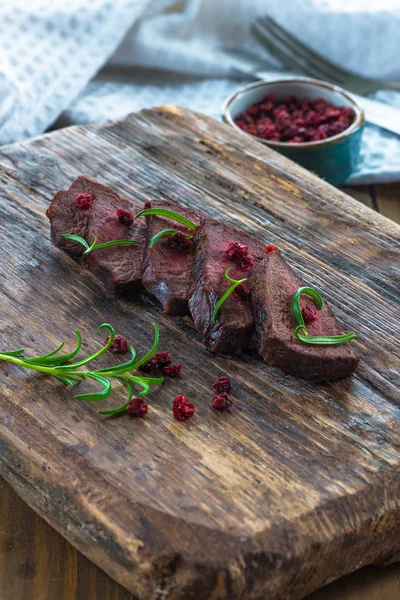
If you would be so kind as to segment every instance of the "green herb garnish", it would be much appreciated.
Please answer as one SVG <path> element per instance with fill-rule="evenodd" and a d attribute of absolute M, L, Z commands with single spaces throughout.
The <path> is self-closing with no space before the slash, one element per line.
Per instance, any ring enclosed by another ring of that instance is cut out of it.
<path fill-rule="evenodd" d="M 197 225 L 182 215 L 176 212 L 166 209 L 155 208 L 146 209 L 141 211 L 135 215 L 134 220 L 142 216 L 150 215 L 163 216 L 169 218 L 182 224 L 192 230 L 197 230 Z"/>
<path fill-rule="evenodd" d="M 218 301 L 215 306 L 212 317 L 212 323 L 215 323 L 218 312 L 222 305 L 237 287 L 241 284 L 248 280 L 246 278 L 239 280 L 232 279 L 229 275 L 229 273 L 232 268 L 232 266 L 226 269 L 225 273 L 225 277 L 228 282 L 232 284 L 225 292 L 222 296 Z"/>
<path fill-rule="evenodd" d="M 108 242 L 97 244 L 97 236 L 95 236 L 93 241 L 90 246 L 83 238 L 77 235 L 73 234 L 61 234 L 62 238 L 74 241 L 80 243 L 85 249 L 84 255 L 87 255 L 94 251 L 114 246 L 121 245 L 133 245 L 138 243 L 134 240 L 122 239 L 116 240 L 112 240 Z"/>
<path fill-rule="evenodd" d="M 77 339 L 75 348 L 70 352 L 62 355 L 58 354 L 64 345 L 64 342 L 51 352 L 32 358 L 21 357 L 23 349 L 6 352 L 0 352 L 0 360 L 12 363 L 22 367 L 48 374 L 55 377 L 63 383 L 67 385 L 73 386 L 85 380 L 90 379 L 101 385 L 103 389 L 98 392 L 75 395 L 75 399 L 83 401 L 100 401 L 108 398 L 112 390 L 111 378 L 117 380 L 124 384 L 128 392 L 128 400 L 123 405 L 114 409 L 98 411 L 102 414 L 112 415 L 125 411 L 133 395 L 133 385 L 139 385 L 143 390 L 137 395 L 142 396 L 148 393 L 151 385 L 158 385 L 163 383 L 164 377 L 155 378 L 143 377 L 139 374 L 131 374 L 154 355 L 157 351 L 159 339 L 159 331 L 157 325 L 153 323 L 155 335 L 152 347 L 142 359 L 136 361 L 136 351 L 133 346 L 129 346 L 131 357 L 129 361 L 112 367 L 90 370 L 81 370 L 81 367 L 97 359 L 109 349 L 113 342 L 115 335 L 113 327 L 108 324 L 99 325 L 99 331 L 106 329 L 109 334 L 108 342 L 96 352 L 86 358 L 74 363 L 70 362 L 80 350 L 82 341 L 80 331 L 76 330 Z"/>
<path fill-rule="evenodd" d="M 352 340 L 357 336 L 353 333 L 350 333 L 332 336 L 309 336 L 306 328 L 299 301 L 301 294 L 305 294 L 311 297 L 316 301 L 318 310 L 322 309 L 323 305 L 323 300 L 315 289 L 308 287 L 301 287 L 294 293 L 292 300 L 292 312 L 298 324 L 294 331 L 294 335 L 301 341 L 308 344 L 325 345 L 338 345 Z"/>
<path fill-rule="evenodd" d="M 150 242 L 149 243 L 149 248 L 152 248 L 155 243 L 162 237 L 168 237 L 178 232 L 178 230 L 172 229 L 166 229 L 159 232 L 151 238 Z M 187 238 L 192 240 L 193 236 L 189 234 L 183 234 Z"/>

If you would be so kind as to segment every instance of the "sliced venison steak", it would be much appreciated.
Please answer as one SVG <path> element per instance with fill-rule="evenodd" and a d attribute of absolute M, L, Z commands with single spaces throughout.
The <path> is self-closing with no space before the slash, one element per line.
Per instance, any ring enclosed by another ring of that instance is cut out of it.
<path fill-rule="evenodd" d="M 260 344 L 259 351 L 262 357 L 271 365 L 279 367 L 284 373 L 315 381 L 325 381 L 348 376 L 356 370 L 359 358 L 349 342 L 335 346 L 322 346 L 306 344 L 294 337 L 294 330 L 297 324 L 291 312 L 291 301 L 296 290 L 304 285 L 298 276 L 276 250 L 266 255 L 263 261 L 253 270 L 249 283 L 256 330 Z M 310 336 L 337 335 L 344 332 L 329 307 L 325 302 L 323 308 L 317 311 L 317 319 L 305 325 Z M 300 308 L 311 307 L 316 308 L 314 300 L 303 294 L 300 298 Z"/>
<path fill-rule="evenodd" d="M 134 240 L 138 243 L 134 245 L 119 245 L 95 251 L 89 254 L 86 260 L 86 265 L 104 284 L 109 290 L 118 293 L 126 293 L 139 288 L 141 275 L 143 271 L 146 248 L 147 227 L 145 219 L 133 220 L 135 214 L 143 208 L 142 204 L 126 200 L 116 195 L 97 190 L 93 195 L 93 202 L 90 212 L 87 234 L 87 240 L 90 245 L 96 235 L 98 244 L 113 240 L 124 239 Z"/>
<path fill-rule="evenodd" d="M 228 267 L 232 267 L 229 275 L 234 279 L 248 278 L 251 272 L 251 264 L 247 265 L 241 264 L 240 258 L 229 258 L 227 251 L 231 243 L 238 243 L 248 249 L 248 260 L 252 261 L 255 265 L 261 261 L 265 251 L 265 246 L 245 233 L 218 221 L 206 218 L 195 235 L 194 242 L 196 253 L 190 279 L 190 291 L 189 308 L 196 327 L 205 337 L 206 348 L 214 353 L 229 354 L 242 350 L 249 342 L 253 331 L 253 318 L 249 300 L 246 294 L 247 286 L 234 291 L 222 305 L 217 315 L 215 323 L 212 322 L 213 311 L 218 301 L 231 284 L 225 279 L 225 272 Z"/>
<path fill-rule="evenodd" d="M 61 190 L 57 192 L 51 204 L 46 213 L 51 223 L 51 237 L 54 244 L 62 249 L 75 258 L 79 257 L 83 254 L 84 248 L 81 244 L 68 240 L 62 239 L 61 234 L 67 233 L 78 235 L 86 239 L 89 216 L 93 199 L 94 192 L 101 191 L 112 194 L 114 193 L 111 188 L 82 176 L 74 180 L 68 190 Z M 77 199 L 83 194 L 88 196 L 83 198 L 77 204 Z"/>
<path fill-rule="evenodd" d="M 165 314 L 173 316 L 183 316 L 189 314 L 188 307 L 188 289 L 190 272 L 194 258 L 194 243 L 190 241 L 187 248 L 180 249 L 171 247 L 171 240 L 166 237 L 161 237 L 152 248 L 148 248 L 145 268 L 142 278 L 142 284 L 161 304 Z M 175 229 L 185 234 L 193 235 L 193 231 L 182 225 L 170 219 L 153 215 L 147 218 L 148 227 L 147 236 L 147 245 L 154 235 L 165 229 Z M 199 225 L 201 217 L 196 211 L 167 201 L 151 201 L 151 208 L 162 208 L 174 211 L 182 215 Z M 139 221 L 145 220 L 143 216 Z"/>

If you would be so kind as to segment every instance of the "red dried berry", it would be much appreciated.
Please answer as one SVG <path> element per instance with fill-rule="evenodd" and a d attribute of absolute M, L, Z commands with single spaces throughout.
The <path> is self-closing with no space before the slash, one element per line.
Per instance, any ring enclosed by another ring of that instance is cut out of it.
<path fill-rule="evenodd" d="M 267 245 L 265 251 L 266 254 L 270 254 L 268 253 L 275 251 L 280 252 L 280 250 L 277 246 L 273 245 Z"/>
<path fill-rule="evenodd" d="M 315 307 L 311 305 L 306 305 L 302 310 L 302 315 L 304 319 L 305 323 L 309 324 L 312 323 L 318 319 L 318 312 Z"/>
<path fill-rule="evenodd" d="M 124 353 L 128 352 L 129 348 L 129 345 L 126 339 L 120 335 L 115 335 L 114 339 L 109 349 L 111 351 L 115 353 L 115 354 Z M 110 337 L 107 337 L 104 342 L 105 346 L 108 342 Z"/>
<path fill-rule="evenodd" d="M 213 408 L 216 410 L 223 411 L 228 409 L 232 406 L 233 402 L 232 401 L 226 392 L 222 392 L 213 398 Z"/>
<path fill-rule="evenodd" d="M 188 400 L 188 398 L 183 395 L 178 395 L 173 402 L 173 406 L 172 410 L 174 416 L 177 420 L 182 421 L 192 418 L 195 412 L 195 408 L 193 404 Z"/>
<path fill-rule="evenodd" d="M 169 353 L 164 351 L 159 351 L 153 357 L 159 367 L 164 367 L 171 364 L 172 360 Z"/>
<path fill-rule="evenodd" d="M 186 250 L 192 245 L 192 240 L 187 237 L 184 233 L 178 231 L 171 235 L 168 239 L 168 244 L 171 248 L 176 249 L 182 251 Z"/>
<path fill-rule="evenodd" d="M 157 362 L 153 356 L 152 358 L 147 361 L 140 366 L 139 369 L 141 371 L 145 373 L 148 373 L 156 369 L 157 367 Z"/>
<path fill-rule="evenodd" d="M 327 139 L 328 136 L 324 131 L 318 130 L 316 134 L 311 139 L 311 141 L 319 141 L 325 139 Z"/>
<path fill-rule="evenodd" d="M 148 411 L 148 404 L 141 398 L 135 398 L 130 401 L 127 410 L 128 414 L 132 417 L 139 418 L 144 418 Z"/>
<path fill-rule="evenodd" d="M 250 270 L 254 266 L 254 262 L 249 255 L 248 248 L 242 244 L 238 242 L 230 242 L 226 250 L 226 255 L 230 260 L 236 264 L 243 270 Z"/>
<path fill-rule="evenodd" d="M 248 248 L 242 244 L 238 242 L 230 242 L 227 248 L 226 253 L 227 257 L 232 259 L 238 257 L 244 257 L 248 255 Z"/>
<path fill-rule="evenodd" d="M 179 376 L 180 373 L 182 369 L 182 364 L 177 364 L 179 365 L 171 365 L 163 367 L 161 367 L 161 371 L 163 374 L 173 378 Z"/>
<path fill-rule="evenodd" d="M 75 201 L 77 207 L 81 209 L 81 210 L 85 210 L 89 209 L 92 203 L 92 196 L 88 194 L 84 193 L 78 195 Z"/>
<path fill-rule="evenodd" d="M 229 380 L 226 376 L 219 376 L 215 381 L 212 385 L 212 386 L 216 391 L 219 394 L 224 392 L 228 392 L 228 394 L 231 390 L 231 384 Z"/>
<path fill-rule="evenodd" d="M 119 222 L 123 225 L 127 226 L 131 226 L 132 225 L 134 221 L 134 217 L 132 213 L 128 211 L 122 209 L 118 209 L 116 212 Z"/>

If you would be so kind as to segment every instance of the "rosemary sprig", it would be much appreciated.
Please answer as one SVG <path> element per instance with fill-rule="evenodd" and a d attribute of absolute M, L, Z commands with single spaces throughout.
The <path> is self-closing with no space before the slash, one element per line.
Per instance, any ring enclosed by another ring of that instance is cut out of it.
<path fill-rule="evenodd" d="M 229 273 L 232 268 L 232 266 L 226 269 L 225 273 L 225 277 L 228 282 L 232 284 L 225 292 L 222 296 L 218 301 L 215 306 L 212 317 L 212 323 L 215 323 L 218 312 L 222 305 L 238 286 L 248 280 L 246 278 L 239 280 L 232 279 L 229 275 Z"/>
<path fill-rule="evenodd" d="M 149 243 L 149 248 L 152 248 L 155 243 L 162 237 L 169 237 L 178 232 L 178 230 L 172 229 L 166 229 L 159 232 L 152 237 Z M 193 236 L 189 234 L 184 234 L 186 238 L 191 239 L 193 238 Z"/>
<path fill-rule="evenodd" d="M 323 345 L 338 345 L 355 339 L 356 335 L 352 333 L 330 336 L 309 336 L 305 324 L 299 301 L 301 294 L 305 294 L 311 297 L 316 301 L 318 310 L 321 310 L 323 306 L 323 300 L 317 291 L 309 287 L 300 287 L 295 293 L 292 298 L 292 313 L 298 324 L 294 331 L 295 337 L 301 341 L 308 344 Z"/>
<path fill-rule="evenodd" d="M 71 240 L 80 243 L 85 249 L 84 255 L 87 255 L 94 251 L 114 246 L 121 245 L 133 245 L 138 243 L 134 240 L 122 239 L 116 240 L 112 240 L 108 242 L 97 244 L 97 236 L 95 236 L 93 241 L 90 246 L 83 238 L 77 235 L 73 234 L 61 234 L 62 238 Z"/>
<path fill-rule="evenodd" d="M 133 346 L 129 346 L 131 357 L 127 362 L 110 367 L 90 370 L 81 370 L 81 367 L 97 359 L 109 349 L 113 342 L 115 335 L 113 327 L 106 323 L 99 326 L 99 331 L 106 329 L 110 335 L 106 344 L 89 356 L 77 362 L 70 362 L 80 350 L 82 342 L 80 331 L 76 331 L 77 338 L 75 347 L 70 353 L 59 354 L 65 343 L 60 344 L 56 349 L 46 354 L 31 358 L 22 357 L 23 349 L 5 352 L 0 352 L 0 360 L 53 376 L 65 384 L 73 386 L 87 379 L 90 379 L 101 385 L 102 389 L 98 392 L 75 395 L 75 399 L 88 402 L 100 401 L 108 398 L 112 391 L 112 379 L 122 382 L 128 390 L 128 400 L 122 405 L 113 409 L 99 411 L 100 414 L 112 415 L 124 412 L 133 396 L 133 385 L 139 385 L 142 389 L 138 395 L 142 396 L 148 393 L 151 385 L 158 385 L 163 383 L 164 377 L 153 378 L 143 377 L 139 374 L 133 374 L 141 365 L 152 357 L 157 351 L 159 339 L 159 331 L 157 325 L 153 323 L 155 335 L 153 345 L 144 357 L 138 360 L 136 358 L 136 351 Z"/>
<path fill-rule="evenodd" d="M 141 211 L 135 215 L 134 220 L 142 216 L 150 215 L 163 216 L 171 219 L 184 225 L 192 230 L 196 230 L 197 226 L 196 224 L 177 212 L 166 209 L 154 208 L 146 209 Z"/>

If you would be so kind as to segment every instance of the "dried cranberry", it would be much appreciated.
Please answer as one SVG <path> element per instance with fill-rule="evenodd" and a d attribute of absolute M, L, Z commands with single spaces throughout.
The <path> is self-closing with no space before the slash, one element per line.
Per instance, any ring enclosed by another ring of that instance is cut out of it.
<path fill-rule="evenodd" d="M 168 239 L 168 245 L 172 248 L 183 251 L 188 249 L 192 243 L 192 240 L 188 238 L 185 234 L 180 231 L 178 231 L 171 235 Z"/>
<path fill-rule="evenodd" d="M 254 262 L 249 255 L 248 248 L 242 244 L 238 242 L 229 242 L 226 252 L 226 256 L 236 264 L 243 270 L 250 270 L 254 266 Z"/>
<path fill-rule="evenodd" d="M 115 353 L 116 354 L 124 353 L 128 352 L 129 348 L 129 345 L 126 339 L 120 335 L 115 335 L 114 339 L 109 349 L 111 351 Z M 104 342 L 105 346 L 109 341 L 109 337 L 107 337 Z"/>
<path fill-rule="evenodd" d="M 306 116 L 305 119 L 305 125 L 309 126 L 312 125 L 312 126 L 315 125 L 315 120 L 317 116 L 315 112 L 316 111 L 309 111 Z"/>
<path fill-rule="evenodd" d="M 327 138 L 328 136 L 324 131 L 318 130 L 316 134 L 311 138 L 311 141 L 320 141 Z"/>
<path fill-rule="evenodd" d="M 182 364 L 178 364 L 176 365 L 172 365 L 161 367 L 161 371 L 163 374 L 173 378 L 179 376 L 180 373 L 182 369 Z"/>
<path fill-rule="evenodd" d="M 75 201 L 77 207 L 81 209 L 81 210 L 85 210 L 89 209 L 92 203 L 92 196 L 88 194 L 84 193 L 78 195 Z"/>
<path fill-rule="evenodd" d="M 159 351 L 154 355 L 154 359 L 159 367 L 163 367 L 171 364 L 172 362 L 171 358 L 169 353 L 165 351 Z"/>
<path fill-rule="evenodd" d="M 139 369 L 141 371 L 145 373 L 148 373 L 156 369 L 157 367 L 157 362 L 153 356 L 152 358 L 147 361 L 140 366 Z"/>
<path fill-rule="evenodd" d="M 133 417 L 138 418 L 144 418 L 148 411 L 148 404 L 141 398 L 135 398 L 130 401 L 127 410 L 128 414 Z"/>
<path fill-rule="evenodd" d="M 173 402 L 173 409 L 172 407 L 174 417 L 179 421 L 183 421 L 192 418 L 195 412 L 195 408 L 193 404 L 188 400 L 188 398 L 182 395 L 178 395 Z"/>
<path fill-rule="evenodd" d="M 341 110 L 339 109 L 332 108 L 328 108 L 325 113 L 325 118 L 331 120 L 337 119 L 337 118 L 341 116 Z"/>
<path fill-rule="evenodd" d="M 222 392 L 213 398 L 213 408 L 216 410 L 223 411 L 228 409 L 232 406 L 233 402 L 232 401 L 226 392 Z"/>
<path fill-rule="evenodd" d="M 247 115 L 251 116 L 256 115 L 257 115 L 259 109 L 259 105 L 257 104 L 255 104 L 247 110 Z"/>
<path fill-rule="evenodd" d="M 212 386 L 216 391 L 219 394 L 223 392 L 228 392 L 228 394 L 231 390 L 231 384 L 229 380 L 226 376 L 219 376 L 215 381 Z"/>
<path fill-rule="evenodd" d="M 238 242 L 230 242 L 226 251 L 226 253 L 227 257 L 232 259 L 233 258 L 247 256 L 248 254 L 248 248 L 242 244 Z"/>
<path fill-rule="evenodd" d="M 279 248 L 277 246 L 273 245 L 267 245 L 265 251 L 266 254 L 270 254 L 268 253 L 275 251 L 280 252 Z"/>
<path fill-rule="evenodd" d="M 302 315 L 304 319 L 305 323 L 310 324 L 308 323 L 312 323 L 318 319 L 318 313 L 315 307 L 311 305 L 306 305 L 302 310 Z"/>
<path fill-rule="evenodd" d="M 118 219 L 121 224 L 126 226 L 130 226 L 133 224 L 134 220 L 133 214 L 130 212 L 122 209 L 118 209 L 116 212 Z"/>
<path fill-rule="evenodd" d="M 347 117 L 351 123 L 354 120 L 355 116 L 355 112 L 353 108 L 349 107 L 343 107 L 341 111 L 343 116 Z"/>

